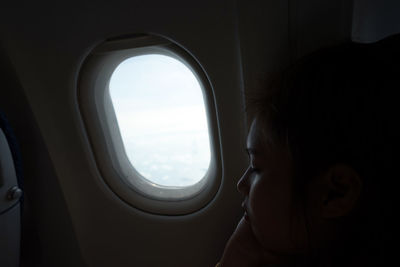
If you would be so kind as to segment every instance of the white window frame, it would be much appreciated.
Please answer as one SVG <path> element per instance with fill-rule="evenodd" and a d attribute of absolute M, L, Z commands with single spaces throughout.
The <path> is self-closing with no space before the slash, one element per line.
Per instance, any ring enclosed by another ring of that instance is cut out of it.
<path fill-rule="evenodd" d="M 198 210 L 207 205 L 214 197 L 221 183 L 222 175 L 219 132 L 214 96 L 211 84 L 200 64 L 185 50 L 176 44 L 164 38 L 152 35 L 140 35 L 130 38 L 109 40 L 93 49 L 82 66 L 78 83 L 78 103 L 80 111 L 88 136 L 95 161 L 103 179 L 113 192 L 130 205 L 144 211 L 157 214 L 174 215 L 188 214 Z M 181 62 L 191 70 L 198 80 L 202 89 L 208 124 L 211 158 L 209 168 L 203 179 L 193 185 L 185 187 L 173 187 L 156 185 L 143 178 L 135 169 L 127 157 L 108 89 L 110 79 L 114 71 L 120 63 L 131 57 L 145 54 L 157 54 L 169 56 Z"/>

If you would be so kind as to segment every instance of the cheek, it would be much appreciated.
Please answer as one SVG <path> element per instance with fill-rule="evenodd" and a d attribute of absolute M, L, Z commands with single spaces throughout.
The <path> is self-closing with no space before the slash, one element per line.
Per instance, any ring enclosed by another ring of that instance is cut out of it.
<path fill-rule="evenodd" d="M 255 235 L 264 248 L 274 251 L 285 252 L 292 250 L 293 230 L 292 226 L 294 222 L 295 218 L 291 216 L 292 212 L 292 202 L 290 186 L 285 183 L 276 184 L 268 183 L 261 181 L 254 187 L 253 196 L 250 200 L 251 202 L 253 219 L 252 224 Z"/>

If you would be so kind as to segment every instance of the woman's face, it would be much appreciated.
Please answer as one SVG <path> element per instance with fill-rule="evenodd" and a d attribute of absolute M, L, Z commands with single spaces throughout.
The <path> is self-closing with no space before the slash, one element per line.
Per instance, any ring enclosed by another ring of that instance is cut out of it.
<path fill-rule="evenodd" d="M 299 217 L 294 215 L 292 196 L 292 164 L 289 152 L 286 148 L 271 141 L 271 136 L 268 136 L 268 131 L 260 119 L 256 118 L 252 123 L 247 140 L 247 147 L 250 162 L 248 168 L 239 181 L 237 185 L 238 189 L 245 197 L 243 204 L 245 211 L 244 217 L 250 226 L 254 235 L 264 249 L 271 252 L 279 254 L 290 254 L 298 252 L 304 246 L 305 234 L 303 220 Z"/>

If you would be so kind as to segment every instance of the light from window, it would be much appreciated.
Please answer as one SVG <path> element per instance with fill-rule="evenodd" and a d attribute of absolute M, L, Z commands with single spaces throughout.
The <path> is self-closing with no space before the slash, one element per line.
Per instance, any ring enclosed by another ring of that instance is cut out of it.
<path fill-rule="evenodd" d="M 183 187 L 192 185 L 198 182 L 205 176 L 210 164 L 210 145 L 205 107 L 201 85 L 191 70 L 180 61 L 172 57 L 158 54 L 150 54 L 131 57 L 120 63 L 111 76 L 109 87 L 110 95 L 117 118 L 126 153 L 133 167 L 146 179 L 150 182 L 158 185 Z"/>

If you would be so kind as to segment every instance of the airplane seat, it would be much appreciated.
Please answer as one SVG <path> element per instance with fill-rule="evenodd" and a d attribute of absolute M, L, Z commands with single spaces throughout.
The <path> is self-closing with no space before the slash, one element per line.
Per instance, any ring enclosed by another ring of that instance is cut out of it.
<path fill-rule="evenodd" d="M 1 266 L 14 267 L 19 266 L 20 254 L 21 221 L 22 185 L 21 157 L 20 156 L 18 146 L 14 134 L 3 113 L 0 112 L 0 262 Z"/>
<path fill-rule="evenodd" d="M 373 43 L 380 40 L 397 33 L 400 33 L 400 18 L 398 15 L 400 8 L 400 2 L 396 0 L 377 1 L 373 0 L 354 0 L 353 11 L 352 33 L 351 36 L 353 41 L 365 43 Z"/>

